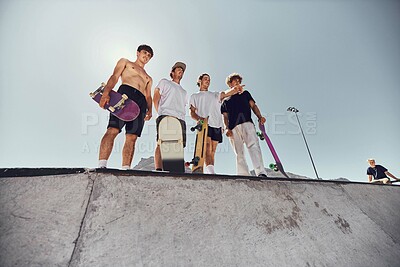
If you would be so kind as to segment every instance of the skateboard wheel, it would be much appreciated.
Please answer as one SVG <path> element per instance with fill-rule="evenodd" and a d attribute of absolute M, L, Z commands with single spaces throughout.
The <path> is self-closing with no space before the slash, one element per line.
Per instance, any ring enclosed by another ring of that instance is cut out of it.
<path fill-rule="evenodd" d="M 115 108 L 111 106 L 108 108 L 110 110 L 108 111 L 115 112 Z"/>
<path fill-rule="evenodd" d="M 264 140 L 264 137 L 262 133 L 260 132 L 255 133 L 257 134 L 257 136 L 261 139 L 259 140 Z"/>
<path fill-rule="evenodd" d="M 192 171 L 192 173 L 203 173 L 203 168 L 201 167 L 198 168 Z"/>
<path fill-rule="evenodd" d="M 122 97 L 125 101 L 126 100 L 128 99 L 128 96 L 125 94 L 123 94 Z"/>
<path fill-rule="evenodd" d="M 195 126 L 190 128 L 190 129 L 193 133 L 196 129 L 197 130 L 200 132 L 202 129 L 202 124 L 198 124 Z"/>
<path fill-rule="evenodd" d="M 271 169 L 275 169 L 276 168 L 276 164 L 272 163 L 270 164 L 269 165 L 270 170 Z"/>

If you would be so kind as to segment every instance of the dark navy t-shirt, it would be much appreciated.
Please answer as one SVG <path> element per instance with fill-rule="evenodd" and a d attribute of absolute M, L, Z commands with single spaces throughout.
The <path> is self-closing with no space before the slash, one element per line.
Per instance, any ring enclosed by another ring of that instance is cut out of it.
<path fill-rule="evenodd" d="M 228 113 L 229 123 L 228 128 L 232 130 L 236 126 L 245 122 L 253 122 L 251 118 L 251 109 L 249 101 L 251 100 L 255 102 L 251 95 L 248 91 L 245 91 L 241 94 L 237 94 L 232 96 L 227 100 L 225 100 L 221 106 L 221 113 Z"/>
<path fill-rule="evenodd" d="M 367 175 L 372 175 L 374 178 L 375 179 L 387 178 L 386 174 L 384 173 L 388 170 L 386 168 L 380 165 L 375 165 L 375 168 L 369 167 L 367 170 Z"/>

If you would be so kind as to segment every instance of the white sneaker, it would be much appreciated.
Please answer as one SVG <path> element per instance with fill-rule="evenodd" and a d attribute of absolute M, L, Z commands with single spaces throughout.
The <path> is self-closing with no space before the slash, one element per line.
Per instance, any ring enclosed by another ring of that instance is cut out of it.
<path fill-rule="evenodd" d="M 204 173 L 211 174 L 215 174 L 215 172 L 214 165 L 207 165 L 206 168 L 206 172 Z"/>
<path fill-rule="evenodd" d="M 107 160 L 99 160 L 98 167 L 99 168 L 107 168 Z"/>

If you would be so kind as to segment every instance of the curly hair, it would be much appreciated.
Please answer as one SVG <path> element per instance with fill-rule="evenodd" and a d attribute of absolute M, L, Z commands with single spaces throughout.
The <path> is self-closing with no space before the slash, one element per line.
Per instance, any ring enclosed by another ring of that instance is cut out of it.
<path fill-rule="evenodd" d="M 240 83 L 241 83 L 243 78 L 242 77 L 239 73 L 233 73 L 229 75 L 226 79 L 226 83 L 229 87 L 229 83 L 230 83 L 234 80 L 232 79 L 238 78 Z"/>

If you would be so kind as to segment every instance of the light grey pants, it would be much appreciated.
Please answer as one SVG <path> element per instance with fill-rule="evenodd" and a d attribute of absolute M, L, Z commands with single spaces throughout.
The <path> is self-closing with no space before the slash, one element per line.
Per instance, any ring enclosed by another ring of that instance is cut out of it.
<path fill-rule="evenodd" d="M 244 152 L 244 144 L 247 147 L 253 166 L 256 175 L 262 174 L 266 174 L 264 166 L 260 147 L 254 124 L 251 122 L 248 122 L 237 125 L 232 131 L 234 135 L 229 138 L 233 149 L 236 156 L 236 169 L 237 175 L 250 175 Z"/>

